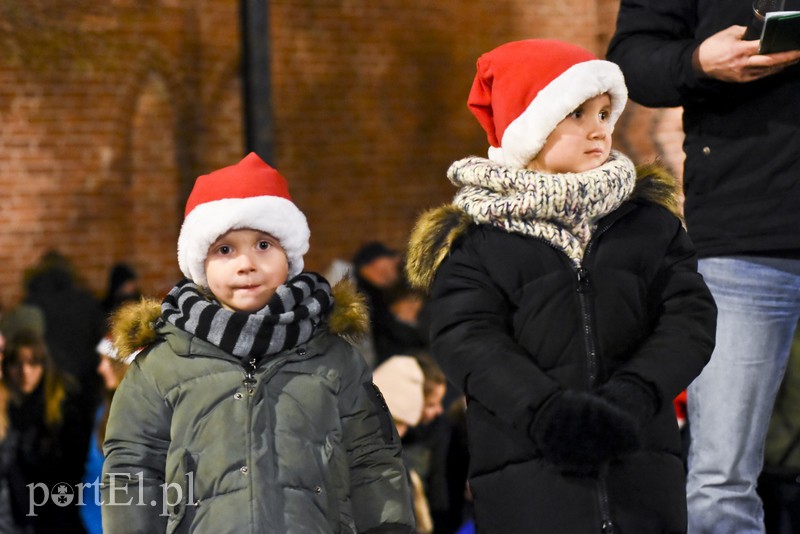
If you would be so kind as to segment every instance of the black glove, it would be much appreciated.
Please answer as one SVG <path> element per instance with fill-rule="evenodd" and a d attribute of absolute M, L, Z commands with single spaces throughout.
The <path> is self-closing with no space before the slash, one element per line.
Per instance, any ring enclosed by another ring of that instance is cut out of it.
<path fill-rule="evenodd" d="M 543 458 L 561 468 L 564 472 L 584 476 L 594 475 L 604 463 L 636 450 L 639 446 L 639 424 L 632 415 L 595 393 L 570 390 L 564 390 L 555 394 L 541 407 L 530 428 L 530 435 L 542 454 Z"/>
<path fill-rule="evenodd" d="M 613 376 L 604 384 L 597 388 L 596 393 L 601 397 L 632 416 L 640 427 L 650 421 L 659 408 L 660 402 L 659 396 L 655 388 L 648 383 L 631 374 L 621 374 Z"/>

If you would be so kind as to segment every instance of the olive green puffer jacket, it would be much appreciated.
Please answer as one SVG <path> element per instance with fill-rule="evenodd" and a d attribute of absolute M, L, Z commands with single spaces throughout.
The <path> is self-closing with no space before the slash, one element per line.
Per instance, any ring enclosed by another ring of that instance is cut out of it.
<path fill-rule="evenodd" d="M 114 397 L 106 437 L 102 492 L 104 531 L 111 533 L 199 532 L 204 533 L 286 533 L 413 532 L 414 522 L 410 494 L 398 437 L 382 398 L 371 382 L 371 374 L 361 355 L 345 340 L 322 328 L 306 343 L 260 361 L 251 383 L 245 383 L 246 373 L 239 359 L 202 340 L 163 322 L 152 332 L 158 340 L 136 358 Z M 152 304 L 138 315 L 158 315 Z M 123 325 L 136 334 L 137 326 Z M 138 328 L 150 321 L 139 319 Z"/>

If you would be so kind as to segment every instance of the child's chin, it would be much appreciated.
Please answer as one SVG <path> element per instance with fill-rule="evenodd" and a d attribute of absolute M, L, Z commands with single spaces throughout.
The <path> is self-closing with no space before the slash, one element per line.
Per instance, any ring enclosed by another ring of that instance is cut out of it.
<path fill-rule="evenodd" d="M 241 304 L 234 304 L 229 307 L 234 311 L 245 312 L 250 313 L 258 311 L 266 306 L 266 302 L 262 304 L 255 303 Z"/>
<path fill-rule="evenodd" d="M 259 310 L 266 306 L 267 302 L 260 299 L 259 300 L 243 299 L 232 299 L 221 303 L 224 308 L 235 312 L 254 312 Z"/>
<path fill-rule="evenodd" d="M 566 171 L 573 173 L 580 173 L 590 171 L 599 167 L 607 160 L 607 157 L 599 156 L 591 158 L 579 165 L 576 165 L 572 170 Z"/>

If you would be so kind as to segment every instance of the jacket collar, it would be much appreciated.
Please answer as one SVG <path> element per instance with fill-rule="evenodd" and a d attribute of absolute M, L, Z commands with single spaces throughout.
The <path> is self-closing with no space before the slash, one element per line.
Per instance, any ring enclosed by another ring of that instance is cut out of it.
<path fill-rule="evenodd" d="M 473 219 L 464 211 L 452 204 L 447 204 L 423 213 L 418 220 L 410 236 L 408 253 L 405 267 L 408 280 L 414 287 L 427 291 L 430 287 L 438 267 L 447 256 L 454 242 L 466 232 L 474 223 Z M 663 166 L 655 164 L 637 167 L 637 180 L 635 188 L 628 202 L 604 219 L 603 225 L 612 223 L 635 207 L 632 203 L 648 202 L 663 206 L 683 221 L 681 206 L 681 187 L 675 177 Z"/>
<path fill-rule="evenodd" d="M 141 349 L 167 337 L 171 337 L 171 344 L 177 353 L 185 355 L 223 356 L 229 359 L 233 357 L 209 343 L 193 336 L 189 336 L 174 326 L 166 324 L 161 318 L 161 302 L 154 299 L 144 298 L 138 302 L 128 304 L 120 308 L 113 316 L 111 335 L 122 359 Z M 355 343 L 368 332 L 368 317 L 367 308 L 363 298 L 350 281 L 342 281 L 333 287 L 334 306 L 327 318 L 328 331 Z M 306 346 L 313 347 L 322 341 L 313 341 L 321 336 L 315 336 Z"/>

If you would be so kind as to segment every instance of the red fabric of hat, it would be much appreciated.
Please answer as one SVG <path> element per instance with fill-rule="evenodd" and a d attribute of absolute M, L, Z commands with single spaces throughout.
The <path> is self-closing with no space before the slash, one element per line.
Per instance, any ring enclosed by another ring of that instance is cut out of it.
<path fill-rule="evenodd" d="M 305 216 L 291 200 L 286 180 L 279 172 L 267 164 L 255 153 L 250 153 L 238 163 L 198 177 L 186 205 L 185 216 L 178 242 L 178 262 L 184 275 L 200 285 L 207 285 L 204 262 L 210 246 L 222 235 L 230 230 L 247 228 L 265 232 L 275 237 L 286 252 L 289 263 L 289 278 L 299 274 L 304 266 L 303 255 L 307 252 L 310 233 Z"/>
<path fill-rule="evenodd" d="M 267 165 L 256 153 L 252 152 L 237 164 L 218 170 L 209 174 L 198 177 L 186 204 L 185 211 L 185 217 L 198 205 L 226 198 L 243 198 L 263 196 L 270 196 L 281 197 L 291 201 L 287 183 L 284 177 L 277 170 Z"/>
<path fill-rule="evenodd" d="M 506 164 L 523 167 L 538 153 L 548 136 L 561 120 L 588 99 L 606 92 L 610 94 L 612 102 L 611 125 L 615 123 L 627 100 L 627 92 L 621 71 L 615 64 L 598 59 L 594 54 L 576 45 L 554 40 L 531 39 L 507 43 L 481 56 L 477 62 L 477 71 L 468 100 L 468 106 L 486 132 L 489 143 L 495 150 L 490 149 L 490 159 Z"/>

